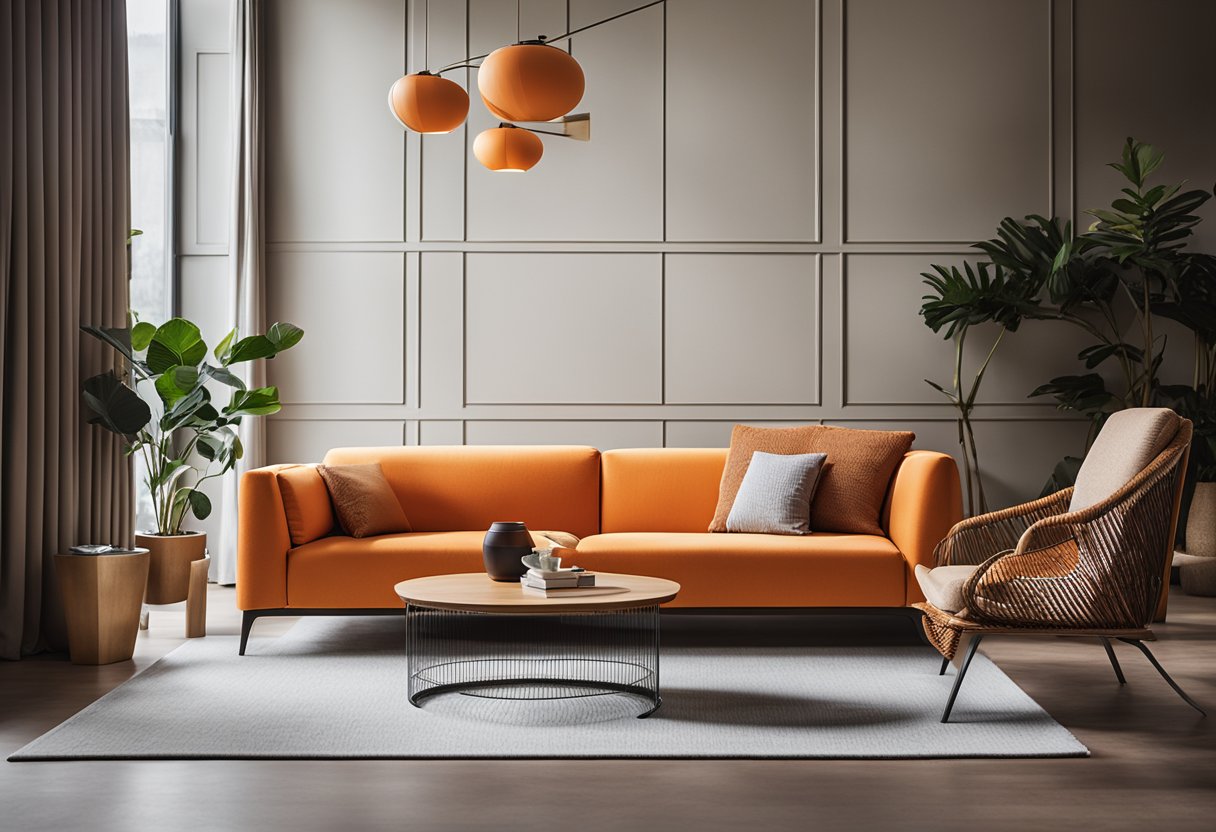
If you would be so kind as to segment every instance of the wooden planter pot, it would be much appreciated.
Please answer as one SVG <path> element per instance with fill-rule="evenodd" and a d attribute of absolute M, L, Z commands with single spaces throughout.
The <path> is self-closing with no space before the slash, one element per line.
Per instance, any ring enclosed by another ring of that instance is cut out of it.
<path fill-rule="evenodd" d="M 193 532 L 170 536 L 147 533 L 135 534 L 136 546 L 150 550 L 150 562 L 147 584 L 146 603 L 156 605 L 177 603 L 188 599 L 190 584 L 191 564 L 206 557 L 206 533 Z"/>

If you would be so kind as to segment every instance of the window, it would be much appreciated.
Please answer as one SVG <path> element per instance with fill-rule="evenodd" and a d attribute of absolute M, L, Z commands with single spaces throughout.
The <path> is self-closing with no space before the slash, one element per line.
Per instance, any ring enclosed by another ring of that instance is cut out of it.
<path fill-rule="evenodd" d="M 172 315 L 171 185 L 172 181 L 170 116 L 172 88 L 170 81 L 170 0 L 127 0 L 127 18 L 130 130 L 131 223 L 140 233 L 132 238 L 130 248 L 131 277 L 130 290 L 132 311 L 142 320 L 160 324 Z M 137 461 L 136 468 L 137 529 L 155 528 L 150 497 L 144 484 L 144 471 Z"/>

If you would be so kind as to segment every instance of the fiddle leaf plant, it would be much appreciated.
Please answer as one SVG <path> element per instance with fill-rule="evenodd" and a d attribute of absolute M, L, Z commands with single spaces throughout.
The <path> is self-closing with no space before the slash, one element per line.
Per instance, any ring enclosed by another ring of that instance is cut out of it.
<path fill-rule="evenodd" d="M 271 386 L 250 389 L 232 367 L 237 364 L 274 357 L 300 342 L 304 330 L 289 323 L 274 323 L 265 334 L 239 337 L 236 328 L 229 332 L 211 353 L 196 324 L 182 318 L 174 318 L 159 326 L 140 321 L 127 328 L 82 327 L 83 331 L 118 351 L 128 371 L 125 378 L 110 370 L 82 382 L 82 402 L 93 415 L 88 421 L 123 438 L 125 453 L 141 458 L 155 513 L 158 535 L 178 535 L 187 516 L 205 519 L 211 512 L 211 503 L 200 485 L 231 470 L 245 453 L 236 430 L 244 417 L 272 414 L 281 410 L 278 388 Z M 211 381 L 230 389 L 228 402 L 220 408 L 212 399 Z"/>

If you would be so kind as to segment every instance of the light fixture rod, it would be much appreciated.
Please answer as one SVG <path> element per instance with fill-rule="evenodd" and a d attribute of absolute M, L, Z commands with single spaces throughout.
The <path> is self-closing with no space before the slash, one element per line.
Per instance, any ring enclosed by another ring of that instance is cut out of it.
<path fill-rule="evenodd" d="M 544 44 L 549 45 L 566 40 L 575 35 L 666 2 L 666 0 L 654 0 L 640 6 L 573 30 L 552 38 L 543 37 Z M 486 58 L 490 53 L 485 53 L 480 55 L 470 56 L 436 70 L 434 74 L 440 75 L 445 72 L 461 68 L 478 68 L 472 62 Z M 517 16 L 517 40 L 519 37 Z"/>

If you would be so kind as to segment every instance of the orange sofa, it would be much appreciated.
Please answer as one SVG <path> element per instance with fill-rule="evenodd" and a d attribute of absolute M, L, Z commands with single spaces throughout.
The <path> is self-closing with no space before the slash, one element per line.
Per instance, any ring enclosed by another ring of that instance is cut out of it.
<path fill-rule="evenodd" d="M 246 472 L 240 490 L 237 598 L 243 612 L 242 654 L 253 622 L 258 616 L 395 612 L 402 609 L 393 584 L 417 576 L 482 571 L 481 542 L 487 528 L 495 520 L 523 520 L 532 529 L 559 530 L 578 536 L 578 564 L 591 570 L 651 575 L 679 581 L 683 590 L 670 606 L 692 608 L 902 607 L 923 599 L 913 574 L 916 563 L 932 566 L 933 548 L 962 516 L 958 471 L 951 456 L 929 451 L 909 451 L 892 478 L 883 512 L 884 536 L 818 533 L 805 536 L 708 533 L 727 453 L 726 449 L 629 449 L 603 452 L 580 446 L 334 448 L 324 457 L 327 465 L 378 462 L 411 522 L 412 532 L 357 539 L 333 533 L 332 507 L 322 481 L 304 466 L 278 465 Z"/>

